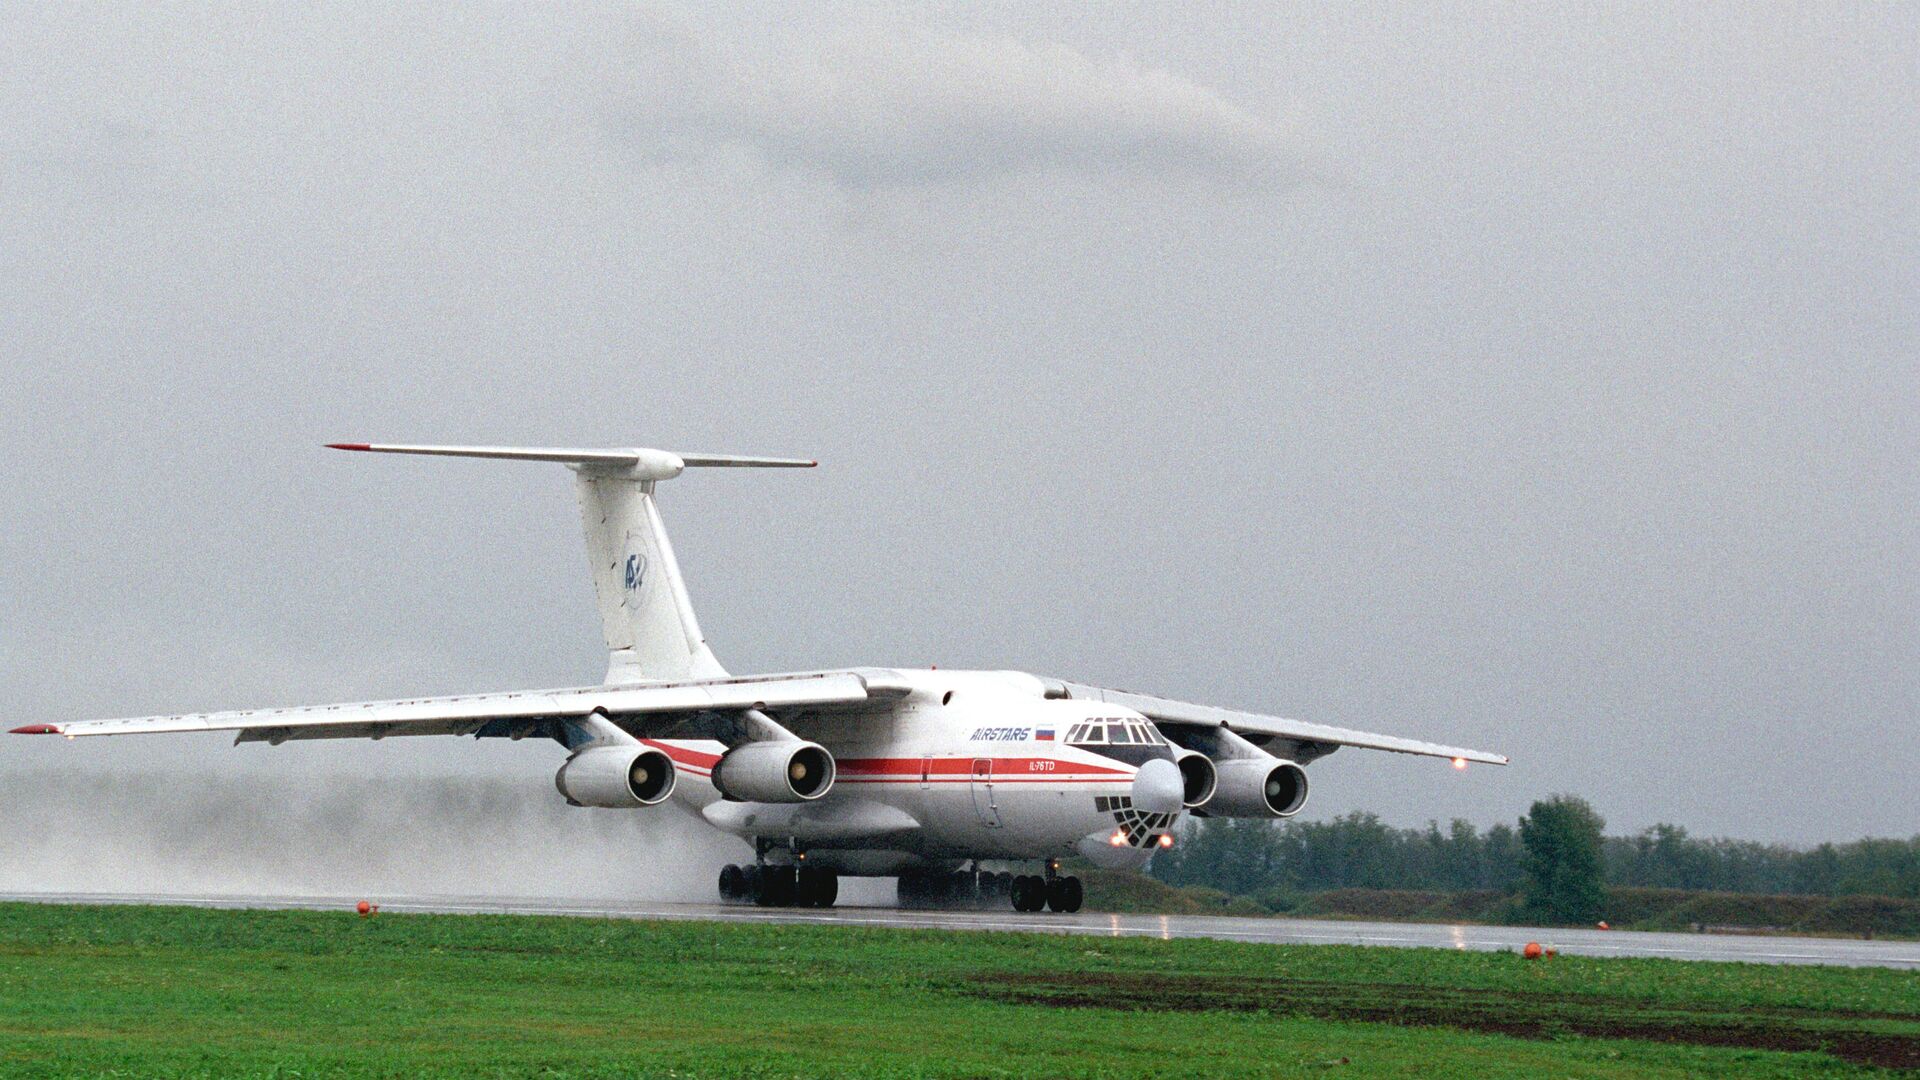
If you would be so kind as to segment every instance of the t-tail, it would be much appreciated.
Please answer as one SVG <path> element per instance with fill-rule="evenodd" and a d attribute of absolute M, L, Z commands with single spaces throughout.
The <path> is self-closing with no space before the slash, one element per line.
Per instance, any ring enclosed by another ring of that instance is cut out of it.
<path fill-rule="evenodd" d="M 329 448 L 369 452 L 557 462 L 574 470 L 589 558 L 609 656 L 605 682 L 610 685 L 726 676 L 702 634 L 654 498 L 655 485 L 694 467 L 808 468 L 818 464 L 814 460 L 705 454 L 679 454 L 653 449 L 584 449 L 334 443 Z"/>

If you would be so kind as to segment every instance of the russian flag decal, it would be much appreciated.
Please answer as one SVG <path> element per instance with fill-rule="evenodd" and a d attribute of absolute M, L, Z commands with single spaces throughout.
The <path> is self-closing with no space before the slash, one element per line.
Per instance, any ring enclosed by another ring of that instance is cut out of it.
<path fill-rule="evenodd" d="M 1037 741 L 1053 741 L 1055 737 L 1054 729 L 1036 729 L 1034 737 Z"/>

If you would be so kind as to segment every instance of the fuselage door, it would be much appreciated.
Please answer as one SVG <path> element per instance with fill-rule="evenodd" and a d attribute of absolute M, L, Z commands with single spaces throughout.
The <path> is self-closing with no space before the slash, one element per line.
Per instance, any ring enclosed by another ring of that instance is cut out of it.
<path fill-rule="evenodd" d="M 994 792 L 992 759 L 974 759 L 972 764 L 971 781 L 972 800 L 981 824 L 989 828 L 998 828 L 1001 824 Z"/>

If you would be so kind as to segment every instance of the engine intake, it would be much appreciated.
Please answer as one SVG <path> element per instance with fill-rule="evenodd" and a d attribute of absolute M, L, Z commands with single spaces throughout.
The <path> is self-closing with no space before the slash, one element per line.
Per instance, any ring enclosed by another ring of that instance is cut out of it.
<path fill-rule="evenodd" d="M 795 740 L 745 742 L 728 751 L 714 767 L 711 779 L 716 789 L 727 799 L 748 802 L 790 803 L 812 801 L 825 795 L 835 782 L 836 770 L 832 755 L 818 744 Z"/>
<path fill-rule="evenodd" d="M 1240 758 L 1217 763 L 1217 788 L 1206 808 L 1208 816 L 1285 818 L 1297 813 L 1306 803 L 1309 786 L 1305 771 L 1296 763 L 1269 756 L 1265 758 Z"/>
<path fill-rule="evenodd" d="M 628 746 L 598 746 L 581 750 L 570 757 L 555 775 L 556 788 L 571 805 L 610 808 L 629 808 L 656 805 L 672 795 L 677 781 L 676 771 L 668 756 L 656 749 Z"/>
<path fill-rule="evenodd" d="M 1198 809 L 1207 805 L 1214 796 L 1218 785 L 1218 770 L 1210 757 L 1197 751 L 1186 750 L 1179 751 L 1176 760 L 1182 779 L 1184 805 L 1188 810 Z"/>

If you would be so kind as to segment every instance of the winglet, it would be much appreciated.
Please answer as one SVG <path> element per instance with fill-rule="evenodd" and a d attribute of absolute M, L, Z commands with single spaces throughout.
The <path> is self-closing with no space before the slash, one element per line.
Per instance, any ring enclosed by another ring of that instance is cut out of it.
<path fill-rule="evenodd" d="M 9 734 L 60 734 L 60 730 L 57 726 L 48 724 L 39 724 L 18 727 L 10 730 Z"/>

